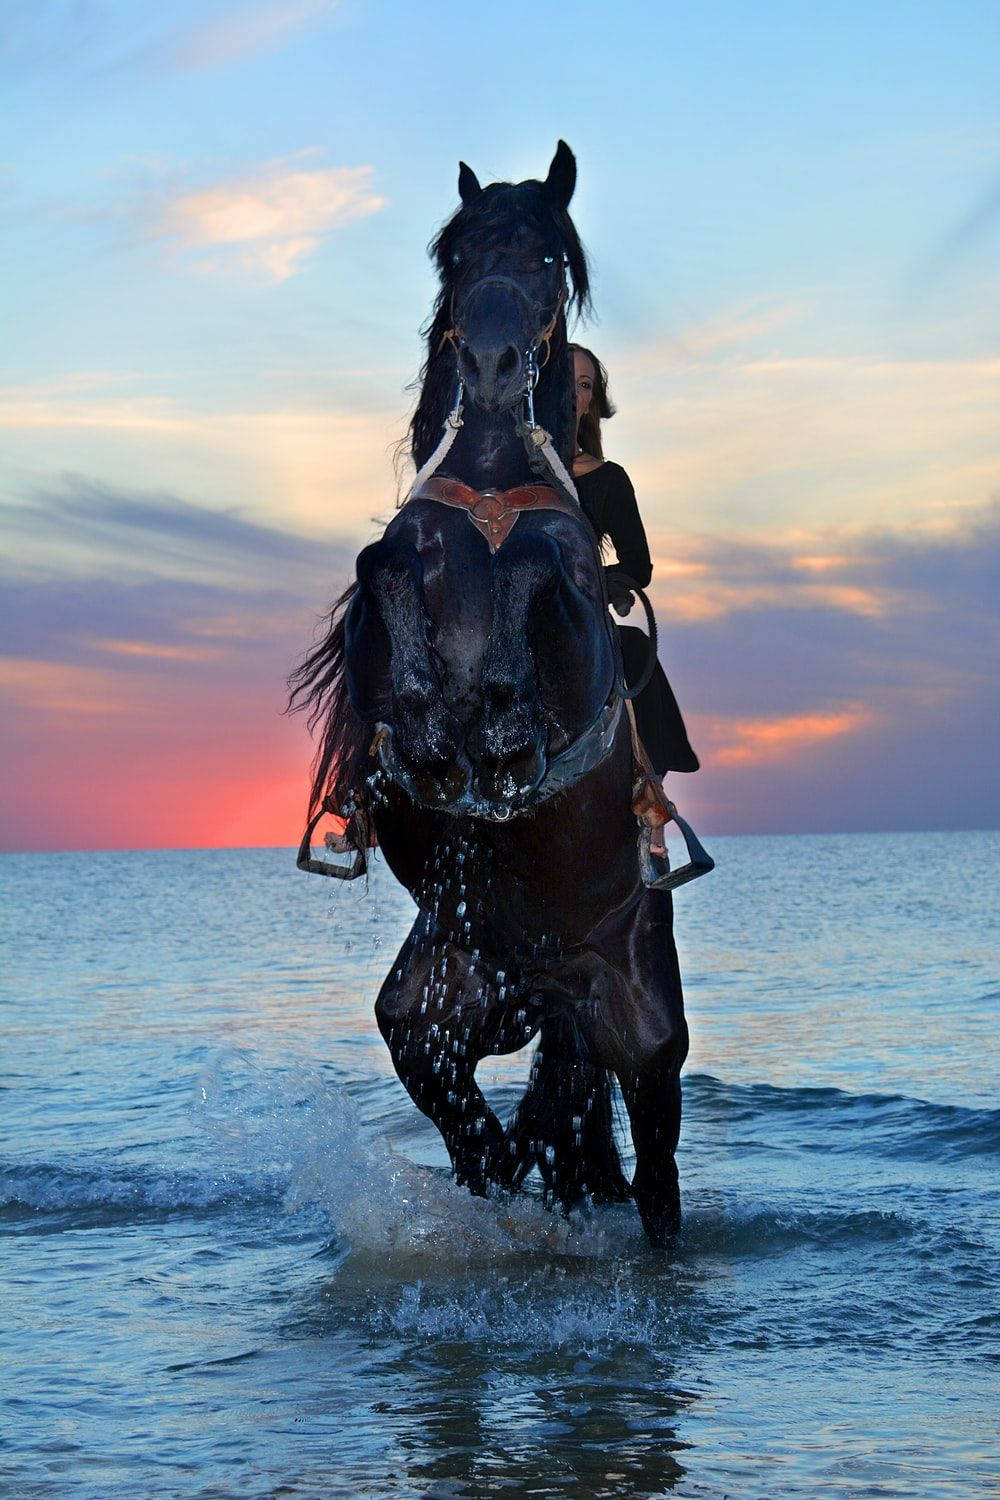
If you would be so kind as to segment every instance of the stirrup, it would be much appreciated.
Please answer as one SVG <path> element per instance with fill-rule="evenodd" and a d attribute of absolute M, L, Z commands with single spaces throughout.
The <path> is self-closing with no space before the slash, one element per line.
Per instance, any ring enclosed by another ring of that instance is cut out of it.
<path fill-rule="evenodd" d="M 331 859 L 318 859 L 313 856 L 311 839 L 317 824 L 325 814 L 335 812 L 327 797 L 307 826 L 299 848 L 296 862 L 298 870 L 344 880 L 354 880 L 367 872 L 367 860 L 364 850 L 353 848 L 353 861 L 349 864 L 339 863 Z M 332 852 L 341 852 L 334 849 L 328 839 L 326 845 Z"/>
<path fill-rule="evenodd" d="M 687 863 L 671 871 L 668 856 L 661 857 L 652 855 L 650 849 L 653 829 L 651 825 L 643 822 L 639 834 L 639 856 L 640 872 L 645 886 L 650 889 L 673 890 L 711 871 L 716 863 L 703 847 L 689 824 L 678 813 L 673 803 L 669 803 L 672 820 L 682 832 L 689 858 Z"/>

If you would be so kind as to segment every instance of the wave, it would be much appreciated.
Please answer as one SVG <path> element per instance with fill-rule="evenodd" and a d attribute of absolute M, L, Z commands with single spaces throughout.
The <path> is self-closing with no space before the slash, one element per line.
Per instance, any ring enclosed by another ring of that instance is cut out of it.
<path fill-rule="evenodd" d="M 568 1217 L 547 1211 L 536 1196 L 475 1200 L 442 1169 L 418 1165 L 374 1133 L 348 1088 L 308 1070 L 270 1071 L 242 1052 L 219 1059 L 201 1078 L 195 1112 L 203 1131 L 202 1160 L 174 1168 L 101 1157 L 75 1162 L 15 1162 L 0 1170 L 0 1214 L 15 1226 L 54 1230 L 67 1225 L 139 1221 L 180 1214 L 266 1213 L 269 1233 L 311 1226 L 343 1252 L 370 1263 L 389 1252 L 419 1274 L 422 1265 L 445 1273 L 473 1265 L 523 1262 L 524 1257 L 607 1262 L 644 1255 L 645 1240 L 633 1208 L 576 1210 Z M 982 1245 L 955 1241 L 954 1225 L 908 1185 L 889 1198 L 826 1183 L 749 1195 L 746 1184 L 714 1182 L 709 1161 L 683 1183 L 684 1223 L 674 1261 L 689 1268 L 706 1260 L 773 1257 L 811 1247 L 842 1251 L 900 1245 L 931 1255 L 968 1249 L 972 1276 L 978 1277 Z M 792 1089 L 723 1083 L 707 1074 L 687 1077 L 687 1136 L 711 1142 L 712 1133 L 757 1135 L 772 1149 L 897 1155 L 980 1156 L 996 1148 L 999 1112 L 940 1106 L 896 1096 L 853 1096 L 835 1089 Z M 421 1119 L 411 1105 L 403 1118 Z"/>
<path fill-rule="evenodd" d="M 281 1203 L 283 1187 L 277 1175 L 262 1173 L 213 1174 L 190 1169 L 167 1170 L 105 1163 L 70 1165 L 35 1163 L 9 1165 L 0 1169 L 0 1212 L 9 1221 L 27 1217 L 36 1221 L 55 1214 L 104 1223 L 125 1222 L 186 1213 L 204 1215 L 240 1207 L 259 1207 Z"/>
<path fill-rule="evenodd" d="M 689 1130 L 710 1124 L 727 1129 L 735 1125 L 779 1129 L 800 1150 L 829 1153 L 952 1161 L 960 1158 L 1000 1156 L 1000 1109 L 977 1109 L 934 1103 L 901 1095 L 853 1094 L 832 1087 L 791 1089 L 762 1084 L 731 1084 L 706 1074 L 687 1074 L 683 1081 Z"/>

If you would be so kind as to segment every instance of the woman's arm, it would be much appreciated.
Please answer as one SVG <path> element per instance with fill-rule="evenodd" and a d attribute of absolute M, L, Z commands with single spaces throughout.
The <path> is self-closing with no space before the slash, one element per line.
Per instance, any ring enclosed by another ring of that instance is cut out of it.
<path fill-rule="evenodd" d="M 642 588 L 651 581 L 652 567 L 648 544 L 632 484 L 625 470 L 616 465 L 608 473 L 609 482 L 604 513 L 604 529 L 615 550 L 620 568 Z"/>

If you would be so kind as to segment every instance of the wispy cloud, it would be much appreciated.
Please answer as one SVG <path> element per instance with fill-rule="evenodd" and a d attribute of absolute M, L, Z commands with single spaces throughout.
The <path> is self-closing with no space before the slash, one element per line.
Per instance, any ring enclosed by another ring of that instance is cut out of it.
<path fill-rule="evenodd" d="M 249 0 L 241 4 L 199 0 L 190 16 L 172 22 L 167 8 L 118 6 L 102 0 L 33 0 L 33 4 L 5 6 L 3 35 L 0 39 L 0 66 L 13 76 L 50 73 L 99 79 L 155 73 L 185 73 L 225 69 L 247 59 L 279 50 L 298 36 L 327 22 L 339 6 L 339 0 Z"/>
<path fill-rule="evenodd" d="M 106 719 L 126 716 L 136 708 L 135 695 L 112 671 L 87 666 L 13 657 L 0 657 L 0 698 L 5 699 L 8 711 L 36 715 L 48 721 L 57 720 L 65 724 L 82 721 L 102 724 Z"/>
<path fill-rule="evenodd" d="M 201 189 L 176 192 L 165 201 L 151 226 L 151 232 L 185 253 L 196 271 L 208 274 L 231 272 L 234 266 L 266 283 L 281 283 L 303 268 L 303 263 L 315 252 L 324 237 L 343 225 L 379 212 L 388 202 L 372 190 L 373 166 L 343 167 L 306 166 L 318 154 L 309 150 L 293 158 L 265 164 L 255 172 Z"/>
<path fill-rule="evenodd" d="M 697 360 L 746 347 L 800 320 L 807 306 L 805 299 L 772 297 L 761 295 L 741 302 L 702 322 L 681 328 L 654 344 L 634 350 L 630 357 L 631 369 L 651 371 L 662 364 L 665 357 L 674 360 Z"/>
<path fill-rule="evenodd" d="M 962 218 L 940 241 L 922 268 L 922 280 L 930 280 L 948 271 L 986 243 L 1000 230 L 1000 178 L 994 178 L 992 183 Z"/>
<path fill-rule="evenodd" d="M 674 345 L 666 341 L 614 362 L 620 411 L 606 446 L 634 456 L 629 464 L 644 513 L 654 528 L 660 515 L 674 526 L 701 526 L 741 535 L 801 525 L 922 522 L 935 513 L 944 519 L 958 506 L 979 507 L 1000 484 L 1000 359 L 895 360 L 866 357 L 752 357 L 734 352 L 679 364 Z"/>
<path fill-rule="evenodd" d="M 353 554 L 350 546 L 323 544 L 279 526 L 269 525 L 231 508 L 223 512 L 167 493 L 126 492 L 79 476 L 69 476 L 57 485 L 38 490 L 16 503 L 0 504 L 0 534 L 13 543 L 9 550 L 32 564 L 21 575 L 59 581 L 62 588 L 71 577 L 79 580 L 86 599 L 86 579 L 101 576 L 131 599 L 148 583 L 162 588 L 168 580 L 180 587 L 208 590 L 207 597 L 231 600 L 234 595 L 298 594 L 306 577 L 315 587 L 332 558 L 344 568 Z M 155 632 L 118 620 L 114 629 L 94 627 L 81 632 L 78 618 L 72 636 L 78 640 L 175 640 L 164 618 Z M 72 610 L 73 590 L 68 592 L 59 613 L 64 620 Z"/>
<path fill-rule="evenodd" d="M 397 487 L 389 451 L 402 429 L 400 409 L 348 409 L 318 400 L 216 410 L 134 389 L 138 382 L 95 376 L 0 390 L 0 422 L 7 458 L 37 472 L 41 443 L 49 453 L 59 450 L 59 468 L 72 472 L 100 472 L 126 492 L 136 471 L 157 473 L 164 487 L 210 499 L 218 493 L 220 509 L 237 494 L 245 515 L 326 534 L 332 531 L 367 539 L 373 516 L 392 514 Z"/>
<path fill-rule="evenodd" d="M 226 653 L 223 648 L 191 645 L 169 645 L 161 642 L 133 640 L 121 640 L 93 638 L 87 643 L 96 650 L 114 656 L 123 656 L 147 660 L 192 663 L 205 663 L 221 660 Z"/>
<path fill-rule="evenodd" d="M 269 0 L 270 3 L 230 6 L 219 14 L 178 29 L 151 48 L 148 55 L 170 71 L 184 72 L 209 70 L 224 67 L 250 56 L 273 50 L 297 34 L 328 19 L 337 7 L 338 0 Z"/>

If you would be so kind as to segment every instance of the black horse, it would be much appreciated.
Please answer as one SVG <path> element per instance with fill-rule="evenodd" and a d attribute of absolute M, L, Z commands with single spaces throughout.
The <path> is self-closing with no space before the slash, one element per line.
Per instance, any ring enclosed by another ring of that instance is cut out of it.
<path fill-rule="evenodd" d="M 622 699 L 620 654 L 594 537 L 575 502 L 567 474 L 575 439 L 574 393 L 566 336 L 566 307 L 588 304 L 588 264 L 568 211 L 577 173 L 572 152 L 560 141 L 545 181 L 481 185 L 464 163 L 458 176 L 461 205 L 431 246 L 441 280 L 411 434 L 418 481 L 380 540 L 359 554 L 356 581 L 330 613 L 328 633 L 292 676 L 292 704 L 309 707 L 322 732 L 302 861 L 311 868 L 309 837 L 324 809 L 345 816 L 357 874 L 375 837 L 393 873 L 414 896 L 420 912 L 376 1000 L 376 1016 L 402 1084 L 444 1137 L 457 1179 L 476 1193 L 516 1188 L 537 1164 L 550 1202 L 635 1200 L 649 1239 L 661 1244 L 679 1225 L 679 1195 L 674 1155 L 681 1119 L 680 1069 L 688 1047 L 668 888 L 648 888 L 641 875 L 635 800 L 636 751 Z M 476 1083 L 479 1060 L 539 1038 L 526 1094 L 505 1130 Z M 636 1153 L 635 1175 L 628 1184 L 614 1143 L 610 1073 L 620 1080 Z"/>

